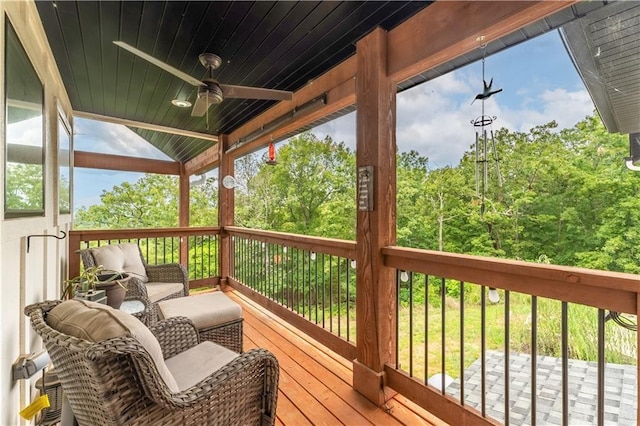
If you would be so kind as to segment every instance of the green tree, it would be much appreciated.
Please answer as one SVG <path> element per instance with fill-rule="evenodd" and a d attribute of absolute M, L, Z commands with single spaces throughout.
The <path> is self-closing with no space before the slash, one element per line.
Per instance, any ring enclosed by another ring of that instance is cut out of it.
<path fill-rule="evenodd" d="M 100 197 L 101 203 L 79 209 L 76 215 L 75 226 L 91 229 L 146 228 L 178 227 L 178 180 L 175 176 L 147 174 L 135 182 L 125 182 L 118 186 L 114 186 L 111 191 L 103 191 Z"/>
<path fill-rule="evenodd" d="M 311 133 L 305 132 L 290 139 L 288 143 L 279 148 L 277 165 L 271 166 L 253 156 L 236 163 L 236 177 L 243 182 L 236 193 L 237 205 L 236 222 L 244 226 L 310 235 L 339 238 L 354 239 L 355 232 L 355 156 L 343 143 L 338 143 L 327 137 L 321 140 Z"/>
<path fill-rule="evenodd" d="M 135 182 L 126 182 L 114 187 L 109 191 L 103 191 L 100 197 L 101 203 L 87 207 L 82 207 L 76 212 L 74 225 L 76 228 L 93 229 L 154 228 L 177 227 L 179 198 L 178 180 L 176 176 L 152 174 L 147 174 Z M 204 184 L 192 187 L 190 191 L 190 225 L 195 226 L 214 226 L 217 222 L 217 178 L 207 178 Z"/>
<path fill-rule="evenodd" d="M 43 189 L 43 169 L 42 165 L 35 164 L 13 163 L 7 163 L 6 167 L 5 198 L 5 210 L 41 210 L 44 208 Z"/>
<path fill-rule="evenodd" d="M 194 186 L 192 185 L 190 189 L 189 216 L 189 226 L 218 226 L 218 177 L 207 177 L 202 185 Z"/>

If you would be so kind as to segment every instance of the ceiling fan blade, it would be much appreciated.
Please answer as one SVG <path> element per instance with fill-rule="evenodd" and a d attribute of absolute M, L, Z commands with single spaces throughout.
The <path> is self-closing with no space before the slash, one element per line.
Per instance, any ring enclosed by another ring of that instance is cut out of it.
<path fill-rule="evenodd" d="M 157 59 L 152 56 L 133 47 L 121 41 L 113 41 L 114 44 L 149 62 L 168 72 L 194 86 L 206 86 L 206 84 L 199 80 Z"/>
<path fill-rule="evenodd" d="M 293 100 L 293 92 L 287 91 L 243 86 L 238 86 L 223 84 L 219 84 L 225 98 L 238 98 L 253 99 L 276 100 Z"/>
<path fill-rule="evenodd" d="M 204 115 L 208 109 L 211 104 L 208 99 L 208 95 L 207 97 L 206 94 L 203 96 L 198 95 L 195 102 L 192 110 L 191 115 L 195 117 L 200 117 Z"/>

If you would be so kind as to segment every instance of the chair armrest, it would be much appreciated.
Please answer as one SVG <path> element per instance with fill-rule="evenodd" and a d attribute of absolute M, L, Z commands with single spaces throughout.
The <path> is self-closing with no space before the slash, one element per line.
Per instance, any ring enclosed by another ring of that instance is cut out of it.
<path fill-rule="evenodd" d="M 188 275 L 185 268 L 181 265 L 177 263 L 171 263 L 173 264 L 151 265 L 146 264 L 146 272 L 150 282 L 171 282 L 175 283 L 179 282 L 183 283 L 185 296 L 189 296 L 189 286 Z"/>
<path fill-rule="evenodd" d="M 130 274 L 128 279 L 124 282 L 127 289 L 126 297 L 133 297 L 145 300 L 149 305 L 150 303 L 146 286 L 142 280 L 132 274 Z"/>
<path fill-rule="evenodd" d="M 148 327 L 157 339 L 161 347 L 164 359 L 172 357 L 198 344 L 199 342 L 199 337 L 197 329 L 191 320 L 185 317 L 178 316 L 159 321 L 153 325 Z"/>
<path fill-rule="evenodd" d="M 258 348 L 245 352 L 197 384 L 181 392 L 173 394 L 170 401 L 155 401 L 172 410 L 178 409 L 192 408 L 202 404 L 206 400 L 213 401 L 207 405 L 208 409 L 217 414 L 216 420 L 221 424 L 232 424 L 234 419 L 242 418 L 241 412 L 251 407 L 250 400 L 261 406 L 252 408 L 262 411 L 263 424 L 274 424 L 278 390 L 279 371 L 278 362 L 274 355 L 265 349 Z M 220 410 L 210 408 L 216 404 L 222 404 Z M 229 395 L 234 395 L 233 399 L 229 399 Z"/>
<path fill-rule="evenodd" d="M 80 249 L 75 251 L 75 253 L 79 255 L 83 264 L 84 268 L 88 268 L 97 266 L 94 259 L 90 249 Z"/>

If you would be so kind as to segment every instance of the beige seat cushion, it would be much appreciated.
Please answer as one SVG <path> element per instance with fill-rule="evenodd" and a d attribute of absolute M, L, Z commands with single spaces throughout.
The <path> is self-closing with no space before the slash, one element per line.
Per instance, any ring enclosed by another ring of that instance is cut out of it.
<path fill-rule="evenodd" d="M 216 292 L 193 296 L 167 300 L 158 303 L 158 312 L 162 318 L 168 318 L 178 316 L 184 316 L 192 320 L 195 325 L 198 329 L 204 329 L 212 327 L 242 318 L 242 311 L 241 307 L 222 292 L 218 291 Z"/>
<path fill-rule="evenodd" d="M 175 293 L 184 293 L 184 284 L 180 282 L 180 283 L 151 282 L 150 282 L 146 282 L 147 293 L 149 298 L 152 303 L 155 303 Z"/>
<path fill-rule="evenodd" d="M 159 373 L 171 391 L 178 392 L 178 384 L 165 363 L 160 345 L 151 331 L 139 320 L 126 312 L 114 309 L 109 306 L 89 301 L 72 299 L 62 302 L 51 310 L 46 317 L 46 321 L 49 326 L 62 333 L 92 342 L 98 342 L 111 338 L 129 335 L 135 338 L 146 350 L 153 360 Z"/>
<path fill-rule="evenodd" d="M 240 355 L 224 347 L 209 341 L 204 341 L 198 345 L 187 350 L 165 361 L 168 368 L 175 379 L 180 390 L 184 390 L 196 384 L 228 363 Z"/>
<path fill-rule="evenodd" d="M 96 264 L 101 265 L 105 268 L 113 271 L 130 273 L 140 278 L 143 282 L 147 282 L 148 279 L 137 243 L 124 243 L 122 244 L 113 244 L 91 249 L 91 253 L 95 260 Z"/>

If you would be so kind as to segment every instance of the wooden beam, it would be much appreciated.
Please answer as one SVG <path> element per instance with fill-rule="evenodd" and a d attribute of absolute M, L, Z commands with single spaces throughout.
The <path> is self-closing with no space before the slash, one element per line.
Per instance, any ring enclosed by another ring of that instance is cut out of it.
<path fill-rule="evenodd" d="M 216 145 L 204 151 L 185 163 L 185 171 L 188 175 L 199 174 L 207 171 L 216 166 L 219 161 L 220 157 L 219 153 L 220 149 L 218 145 Z"/>
<path fill-rule="evenodd" d="M 356 100 L 355 95 L 355 78 L 350 78 L 333 88 L 327 90 L 326 104 L 318 108 L 307 114 L 301 115 L 266 134 L 228 153 L 228 155 L 234 159 L 255 151 L 266 145 L 272 140 L 280 138 L 328 115 L 332 114 L 354 104 Z M 187 172 L 190 174 L 197 174 L 212 168 L 219 164 L 221 156 L 217 146 L 208 149 L 193 159 L 187 162 Z M 229 144 L 233 142 L 228 136 Z"/>
<path fill-rule="evenodd" d="M 80 111 L 74 111 L 73 116 L 116 124 L 148 130 L 178 135 L 181 136 L 197 138 L 214 142 L 218 142 L 218 136 L 214 135 L 175 128 L 132 120 Z"/>
<path fill-rule="evenodd" d="M 223 290 L 227 284 L 227 278 L 231 275 L 232 261 L 231 245 L 230 242 L 231 238 L 224 228 L 234 225 L 235 206 L 235 190 L 226 188 L 222 184 L 223 178 L 228 175 L 234 176 L 234 161 L 232 157 L 224 153 L 228 147 L 228 135 L 221 135 L 218 145 L 219 149 L 218 155 L 220 159 L 219 176 L 218 182 L 219 186 L 218 193 L 218 225 L 223 229 L 220 236 L 219 261 L 220 268 L 219 273 L 221 280 L 221 286 Z"/>
<path fill-rule="evenodd" d="M 396 236 L 395 214 L 396 206 L 396 160 L 395 121 L 396 107 L 395 102 L 396 86 L 387 75 L 387 33 L 379 27 L 357 43 L 357 62 L 358 78 L 356 84 L 356 94 L 358 101 L 356 128 L 357 138 L 356 156 L 358 183 L 358 199 L 363 198 L 363 167 L 372 166 L 367 178 L 373 183 L 368 189 L 372 194 L 372 205 L 359 206 L 357 214 L 356 270 L 358 287 L 356 291 L 357 345 L 357 358 L 354 362 L 354 388 L 379 406 L 385 400 L 383 375 L 385 362 L 395 365 L 396 317 L 396 299 L 395 270 L 385 267 L 381 249 L 386 246 L 395 244 Z"/>
<path fill-rule="evenodd" d="M 487 43 L 509 34 L 516 30 L 561 10 L 577 2 L 573 1 L 437 1 L 389 32 L 388 39 L 388 73 L 394 82 L 399 83 L 480 47 L 478 36 L 484 36 L 483 43 Z"/>
<path fill-rule="evenodd" d="M 82 236 L 72 231 L 68 232 L 68 246 L 67 246 L 69 255 L 68 260 L 68 269 L 66 279 L 68 279 L 79 276 L 80 272 L 80 266 L 81 260 L 79 254 L 76 253 L 77 250 L 81 249 Z"/>
<path fill-rule="evenodd" d="M 341 110 L 354 104 L 356 100 L 355 89 L 355 79 L 352 78 L 327 91 L 327 100 L 325 105 L 307 114 L 299 116 L 287 123 L 285 123 L 280 127 L 276 128 L 251 142 L 244 145 L 230 153 L 235 158 L 248 154 L 268 144 L 271 140 L 275 140 L 282 137 L 322 118 Z"/>
<path fill-rule="evenodd" d="M 190 215 L 190 185 L 189 176 L 184 171 L 184 166 L 182 165 L 180 174 L 179 179 L 179 227 L 188 227 L 190 220 L 189 213 Z"/>
<path fill-rule="evenodd" d="M 463 2 L 436 2 L 390 32 L 388 38 L 387 63 L 389 76 L 396 84 L 479 47 L 476 37 L 485 35 L 485 43 L 508 34 L 530 23 L 550 15 L 577 2 L 572 1 L 510 1 L 488 2 L 469 1 Z M 229 134 L 229 143 L 237 141 L 301 105 L 324 93 L 328 93 L 327 105 L 308 117 L 300 117 L 282 127 L 262 136 L 232 152 L 234 159 L 250 153 L 264 146 L 269 142 L 316 120 L 355 103 L 354 79 L 356 74 L 356 57 L 352 56 L 293 94 L 295 100 L 281 102 Z M 210 167 L 216 160 L 212 156 L 215 151 L 211 149 L 210 158 L 204 162 Z"/>
<path fill-rule="evenodd" d="M 230 134 L 228 139 L 231 143 L 251 133 L 262 126 L 280 117 L 293 110 L 294 107 L 300 106 L 329 91 L 344 82 L 355 77 L 356 73 L 356 60 L 354 55 L 339 64 L 316 79 L 311 81 L 306 85 L 294 93 L 293 101 L 282 101 L 252 120 L 248 122 Z"/>
<path fill-rule="evenodd" d="M 175 175 L 180 175 L 181 167 L 179 162 L 129 157 L 107 154 L 103 154 L 81 151 L 74 151 L 74 167 L 80 167 L 97 169 L 112 170 Z"/>

